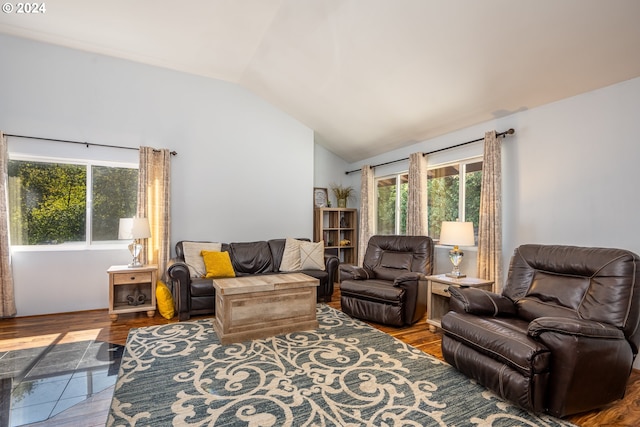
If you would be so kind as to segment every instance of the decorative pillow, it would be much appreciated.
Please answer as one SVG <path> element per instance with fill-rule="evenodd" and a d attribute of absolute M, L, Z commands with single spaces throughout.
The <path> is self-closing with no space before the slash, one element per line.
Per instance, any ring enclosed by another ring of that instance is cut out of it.
<path fill-rule="evenodd" d="M 235 272 L 232 265 L 230 257 L 228 252 L 210 251 L 203 250 L 202 255 L 206 269 L 206 278 L 215 278 L 236 277 Z"/>
<path fill-rule="evenodd" d="M 283 272 L 299 271 L 301 270 L 301 266 L 300 245 L 301 241 L 291 238 L 287 238 L 279 270 Z"/>
<path fill-rule="evenodd" d="M 159 280 L 158 279 L 156 287 L 156 302 L 158 310 L 162 317 L 168 319 L 172 319 L 175 314 L 174 306 L 174 302 L 171 291 L 169 289 L 166 284 Z"/>
<path fill-rule="evenodd" d="M 182 244 L 185 262 L 188 267 L 192 278 L 200 278 L 206 276 L 206 269 L 203 258 L 201 254 L 202 250 L 213 251 L 221 251 L 222 243 L 204 242 L 189 242 L 185 241 Z"/>
<path fill-rule="evenodd" d="M 324 257 L 324 241 L 316 242 L 307 242 L 301 241 L 300 246 L 301 270 L 325 270 Z"/>

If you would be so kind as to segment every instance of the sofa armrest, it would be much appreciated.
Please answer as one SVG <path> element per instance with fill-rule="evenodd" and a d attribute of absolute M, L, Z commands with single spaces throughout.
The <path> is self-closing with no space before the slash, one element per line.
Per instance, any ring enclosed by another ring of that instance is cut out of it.
<path fill-rule="evenodd" d="M 338 275 L 337 273 L 339 268 L 340 262 L 339 258 L 335 255 L 325 253 L 324 257 L 325 263 L 325 268 L 328 274 L 328 295 L 325 296 L 325 302 L 330 302 L 333 293 L 334 287 L 334 283 L 337 281 Z"/>
<path fill-rule="evenodd" d="M 426 310 L 427 290 L 427 283 L 426 276 L 418 272 L 408 272 L 402 274 L 395 279 L 393 283 L 393 287 L 398 287 L 404 289 L 405 294 L 404 301 L 404 322 L 408 325 L 414 323 L 422 318 Z"/>
<path fill-rule="evenodd" d="M 168 262 L 167 275 L 171 282 L 173 290 L 173 295 L 177 314 L 180 320 L 189 320 L 190 304 L 191 299 L 190 292 L 190 287 L 191 279 L 189 269 L 187 265 L 183 260 L 177 258 L 173 258 Z"/>
<path fill-rule="evenodd" d="M 581 337 L 611 339 L 625 339 L 623 332 L 612 325 L 602 323 L 588 320 L 558 317 L 540 317 L 530 322 L 528 330 L 528 334 L 533 337 L 540 338 L 543 334 L 547 332 L 577 337 Z"/>
<path fill-rule="evenodd" d="M 404 273 L 397 277 L 394 281 L 394 286 L 399 286 L 405 283 L 409 282 L 414 283 L 420 280 L 425 280 L 425 275 L 418 272 L 406 272 L 408 273 Z"/>
<path fill-rule="evenodd" d="M 373 274 L 368 271 L 364 268 L 353 265 L 347 264 L 340 264 L 339 270 L 340 272 L 340 281 L 347 280 L 365 280 L 373 278 Z"/>
<path fill-rule="evenodd" d="M 582 403 L 576 400 L 576 396 L 584 396 L 589 394 L 589 390 L 600 389 L 608 389 L 607 393 L 616 393 L 619 397 L 623 396 L 629 373 L 633 367 L 634 354 L 622 331 L 612 325 L 581 319 L 554 317 L 541 317 L 529 322 L 528 335 L 548 348 L 553 356 L 550 361 L 550 370 L 553 374 L 549 380 L 550 398 L 558 408 L 572 398 L 572 407 L 583 408 Z"/>
<path fill-rule="evenodd" d="M 325 264 L 325 268 L 329 275 L 329 279 L 332 283 L 336 281 L 336 274 L 338 270 L 340 263 L 339 258 L 335 255 L 329 254 L 325 254 L 324 257 Z"/>
<path fill-rule="evenodd" d="M 448 288 L 450 295 L 449 308 L 453 311 L 464 313 L 497 317 L 500 316 L 514 316 L 518 313 L 516 307 L 512 300 L 504 296 L 485 290 L 469 287 L 459 287 L 451 286 Z"/>

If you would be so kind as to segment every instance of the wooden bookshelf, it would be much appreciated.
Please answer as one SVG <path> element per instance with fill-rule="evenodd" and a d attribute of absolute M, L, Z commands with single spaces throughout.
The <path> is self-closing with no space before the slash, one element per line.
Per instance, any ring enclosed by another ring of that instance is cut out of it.
<path fill-rule="evenodd" d="M 358 218 L 357 209 L 347 208 L 316 208 L 314 211 L 314 241 L 324 241 L 326 251 L 334 253 L 337 255 L 341 263 L 353 264 L 357 264 L 358 258 L 357 254 L 358 244 Z M 345 243 L 346 239 L 350 243 Z"/>

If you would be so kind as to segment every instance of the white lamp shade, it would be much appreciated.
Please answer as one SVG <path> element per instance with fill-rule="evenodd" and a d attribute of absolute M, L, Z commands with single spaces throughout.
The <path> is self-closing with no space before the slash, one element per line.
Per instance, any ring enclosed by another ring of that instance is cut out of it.
<path fill-rule="evenodd" d="M 150 227 L 147 218 L 121 218 L 119 222 L 119 230 L 118 239 L 136 239 L 147 238 L 151 237 Z"/>
<path fill-rule="evenodd" d="M 439 244 L 443 245 L 466 246 L 475 246 L 475 241 L 473 223 L 471 222 L 443 221 L 440 235 Z"/>

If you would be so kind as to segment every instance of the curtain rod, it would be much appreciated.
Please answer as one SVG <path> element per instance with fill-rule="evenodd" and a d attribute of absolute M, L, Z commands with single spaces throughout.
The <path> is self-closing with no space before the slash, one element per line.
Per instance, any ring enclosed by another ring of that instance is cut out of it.
<path fill-rule="evenodd" d="M 424 156 L 451 149 L 477 142 L 484 140 L 484 137 L 448 147 L 431 151 L 432 152 L 423 153 L 423 157 Z M 373 168 L 390 164 L 410 159 L 408 157 L 378 164 L 371 166 Z M 506 137 L 506 135 L 511 135 L 515 133 L 515 129 L 511 128 L 506 131 L 502 132 L 496 134 L 497 137 Z M 348 175 L 351 173 L 360 171 L 363 169 L 358 169 L 344 172 Z"/>
<path fill-rule="evenodd" d="M 6 137 L 11 137 L 42 140 L 47 141 L 78 144 L 84 145 L 88 148 L 90 146 L 106 147 L 113 148 L 135 150 L 139 150 L 139 148 L 122 146 L 111 145 L 94 143 L 75 141 L 59 139 L 28 136 L 22 135 L 8 134 L 4 134 Z M 175 151 L 171 151 L 170 154 L 175 156 L 178 153 Z"/>

